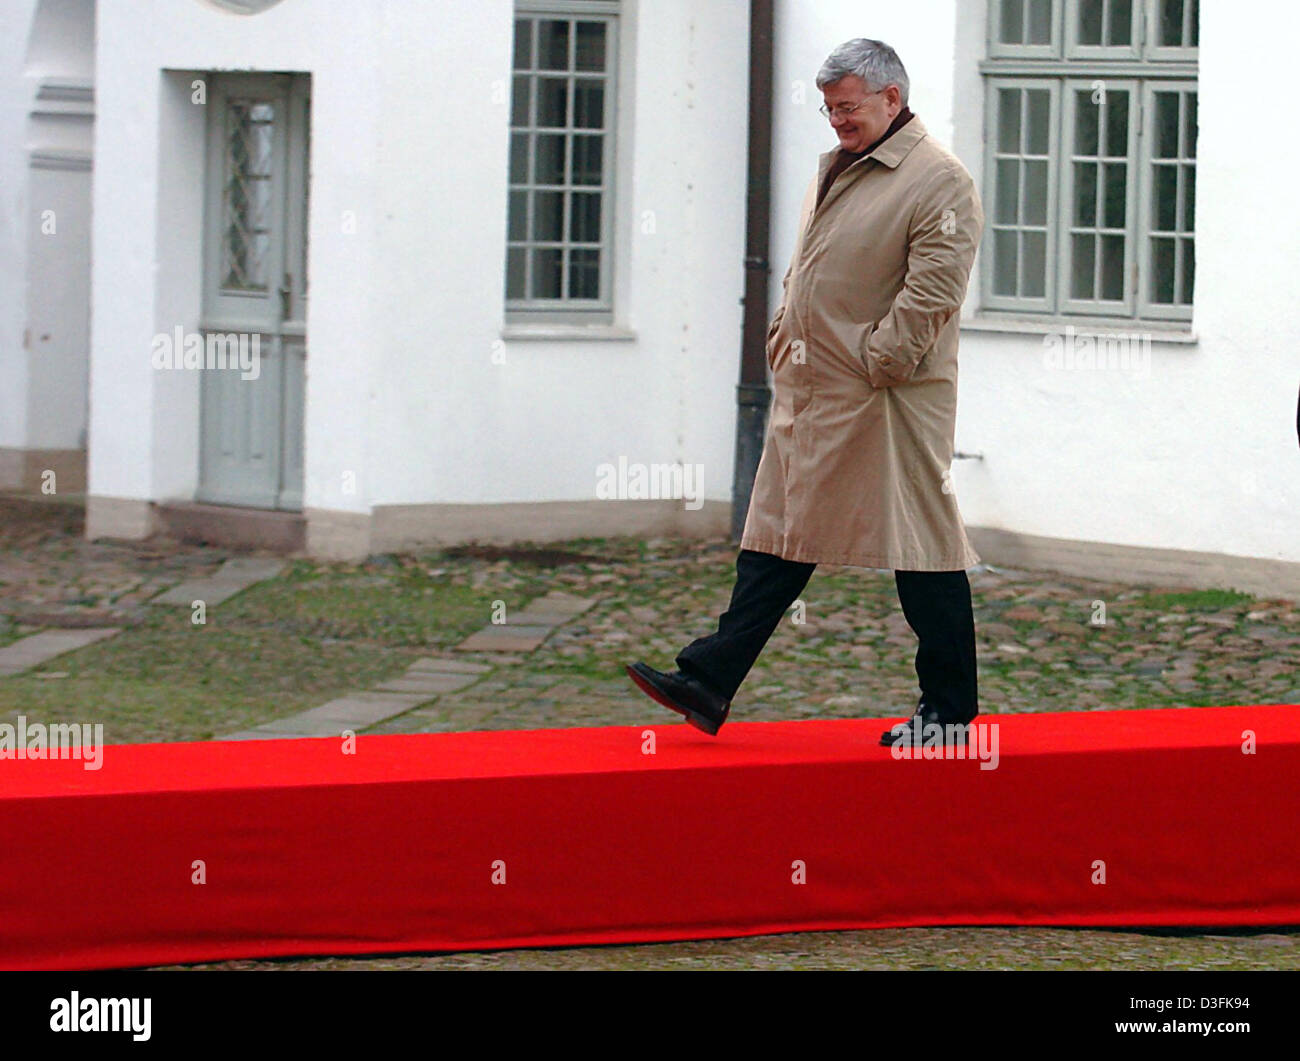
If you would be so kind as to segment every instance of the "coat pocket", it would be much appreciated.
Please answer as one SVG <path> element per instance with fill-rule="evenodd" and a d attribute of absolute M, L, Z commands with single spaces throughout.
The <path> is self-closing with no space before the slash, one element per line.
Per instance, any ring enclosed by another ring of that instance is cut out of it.
<path fill-rule="evenodd" d="M 766 357 L 769 368 L 775 370 L 777 339 L 784 316 L 784 307 L 781 307 L 769 326 L 766 339 Z"/>

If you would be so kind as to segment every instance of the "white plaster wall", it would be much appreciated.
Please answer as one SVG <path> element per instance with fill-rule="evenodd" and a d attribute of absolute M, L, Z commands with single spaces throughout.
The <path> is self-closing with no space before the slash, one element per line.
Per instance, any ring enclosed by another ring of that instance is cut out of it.
<path fill-rule="evenodd" d="M 38 449 L 81 449 L 85 442 L 89 337 L 90 227 L 91 173 L 85 170 L 29 169 L 27 225 L 29 240 L 26 321 L 29 336 L 27 394 L 28 418 L 24 447 Z M 49 210 L 55 227 L 51 233 L 44 228 L 44 213 Z"/>
<path fill-rule="evenodd" d="M 729 498 L 740 337 L 743 237 L 747 5 L 741 0 L 704 5 L 667 0 L 628 3 L 622 22 L 622 96 L 615 252 L 619 288 L 618 323 L 634 331 L 633 341 L 506 341 L 504 365 L 493 362 L 502 341 L 510 57 L 514 5 L 507 0 L 439 4 L 394 0 L 327 8 L 291 1 L 248 19 L 200 5 L 130 0 L 105 12 L 101 40 L 103 158 L 96 186 L 96 382 L 90 492 L 109 496 L 152 497 L 182 495 L 195 474 L 197 397 L 173 374 L 163 382 L 146 369 L 149 338 L 188 320 L 195 308 L 183 296 L 197 262 L 192 209 L 173 157 L 197 154 L 194 144 L 167 132 L 161 161 L 158 130 L 179 127 L 160 100 L 160 68 L 309 70 L 313 73 L 311 288 L 308 327 L 305 507 L 367 511 L 372 504 L 535 501 L 594 498 L 597 464 L 618 460 L 703 463 L 707 497 Z M 356 479 L 356 493 L 343 493 L 348 472 Z M 357 218 L 355 233 L 344 231 L 348 211 Z M 654 232 L 641 229 L 647 211 L 653 212 Z"/>
<path fill-rule="evenodd" d="M 159 151 L 155 225 L 157 261 L 166 264 L 156 270 L 153 313 L 157 331 L 171 333 L 179 325 L 188 335 L 199 331 L 202 308 L 202 259 L 196 249 L 202 246 L 206 109 L 193 103 L 194 81 L 202 79 L 202 72 L 173 70 L 159 75 Z M 152 497 L 165 500 L 192 500 L 197 487 L 200 414 L 200 374 L 188 371 L 152 372 L 154 416 L 151 427 L 154 458 Z"/>
<path fill-rule="evenodd" d="M 198 322 L 201 199 L 188 183 L 201 163 L 201 130 L 168 70 L 242 70 L 307 71 L 313 74 L 313 201 L 307 397 L 305 505 L 365 511 L 370 507 L 363 490 L 342 495 L 337 469 L 351 470 L 363 484 L 371 424 L 365 399 L 379 330 L 372 316 L 371 292 L 386 279 L 375 270 L 375 225 L 363 223 L 376 202 L 376 105 L 385 76 L 375 50 L 385 2 L 327 7 L 291 0 L 255 17 L 239 16 L 194 1 L 124 0 L 101 8 L 98 44 L 99 112 L 96 134 L 95 251 L 89 493 L 111 497 L 165 499 L 190 495 L 198 472 L 197 381 L 184 373 L 152 371 L 149 355 L 153 335 Z M 342 236 L 337 221 L 341 210 L 359 208 L 366 211 L 356 234 Z"/>
<path fill-rule="evenodd" d="M 616 322 L 636 332 L 634 341 L 506 340 L 503 364 L 493 362 L 494 344 L 501 344 L 509 118 L 503 92 L 491 103 L 494 86 L 509 86 L 513 3 L 494 0 L 464 7 L 465 19 L 451 23 L 434 8 L 396 6 L 405 36 L 428 41 L 419 52 L 386 47 L 391 97 L 386 100 L 379 169 L 385 194 L 375 316 L 385 330 L 375 363 L 376 444 L 374 500 L 384 503 L 580 500 L 594 497 L 598 464 L 625 456 L 631 461 L 703 464 L 706 497 L 729 499 L 740 349 L 748 32 L 747 4 L 740 0 L 702 4 L 673 0 L 630 2 L 621 21 L 620 112 L 615 150 L 621 181 L 615 201 Z"/>
<path fill-rule="evenodd" d="M 27 444 L 27 383 L 28 359 L 23 340 L 26 314 L 27 224 L 27 156 L 24 133 L 34 88 L 22 72 L 35 0 L 11 0 L 0 5 L 0 448 L 24 448 Z"/>

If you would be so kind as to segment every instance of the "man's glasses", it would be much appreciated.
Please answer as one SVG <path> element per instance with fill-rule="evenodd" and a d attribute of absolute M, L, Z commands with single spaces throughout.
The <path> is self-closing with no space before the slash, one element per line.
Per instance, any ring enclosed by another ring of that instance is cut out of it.
<path fill-rule="evenodd" d="M 820 113 L 829 119 L 837 117 L 842 118 L 846 117 L 854 112 L 862 106 L 873 95 L 879 94 L 887 89 L 881 89 L 876 92 L 870 93 L 864 99 L 853 105 L 849 106 L 839 106 L 833 109 L 828 107 L 824 104 L 818 108 Z"/>

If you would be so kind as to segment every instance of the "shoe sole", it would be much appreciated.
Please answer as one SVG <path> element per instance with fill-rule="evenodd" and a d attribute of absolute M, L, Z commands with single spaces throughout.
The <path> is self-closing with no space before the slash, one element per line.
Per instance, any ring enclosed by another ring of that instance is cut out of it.
<path fill-rule="evenodd" d="M 716 736 L 722 723 L 717 723 L 691 710 L 672 701 L 661 691 L 630 665 L 626 665 L 625 671 L 634 683 L 647 695 L 656 702 L 683 716 L 689 724 L 708 735 Z"/>

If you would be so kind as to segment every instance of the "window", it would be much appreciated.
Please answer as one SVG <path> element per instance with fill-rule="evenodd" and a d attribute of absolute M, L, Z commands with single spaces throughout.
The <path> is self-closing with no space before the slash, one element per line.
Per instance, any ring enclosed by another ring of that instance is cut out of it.
<path fill-rule="evenodd" d="M 615 92 L 614 67 L 618 4 L 606 2 L 573 2 L 543 5 L 518 1 L 514 29 L 505 292 L 507 310 L 512 320 L 575 320 L 609 321 L 611 305 L 611 226 Z"/>
<path fill-rule="evenodd" d="M 989 57 L 981 66 L 986 92 L 986 232 L 983 250 L 983 306 L 989 309 L 1053 315 L 1086 315 L 1127 320 L 1191 320 L 1194 285 L 1198 0 L 989 0 Z"/>

